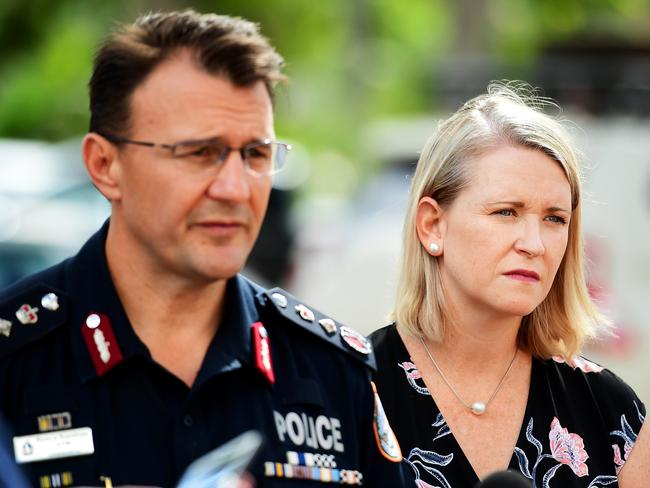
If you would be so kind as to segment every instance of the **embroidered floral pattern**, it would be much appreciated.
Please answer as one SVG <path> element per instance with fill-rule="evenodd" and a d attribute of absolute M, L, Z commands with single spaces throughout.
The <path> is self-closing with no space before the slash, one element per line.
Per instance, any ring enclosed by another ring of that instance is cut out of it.
<path fill-rule="evenodd" d="M 551 454 L 553 458 L 563 464 L 569 465 L 575 474 L 580 477 L 588 475 L 588 469 L 586 462 L 588 455 L 584 448 L 584 443 L 582 438 L 578 435 L 574 433 L 569 433 L 567 429 L 562 427 L 558 419 L 554 418 L 551 424 L 551 428 L 549 435 Z"/>
<path fill-rule="evenodd" d="M 557 356 L 553 356 L 553 360 L 558 363 L 565 363 L 569 365 L 572 369 L 579 369 L 585 373 L 597 372 L 601 372 L 604 368 L 580 356 L 575 356 L 567 361 L 563 357 Z"/>
<path fill-rule="evenodd" d="M 568 465 L 576 476 L 583 477 L 588 475 L 588 468 L 585 461 L 589 458 L 583 440 L 578 434 L 570 433 L 567 429 L 562 427 L 558 419 L 554 418 L 551 424 L 549 434 L 549 447 L 552 454 L 543 454 L 543 447 L 541 442 L 532 435 L 533 425 L 532 417 L 527 424 L 526 433 L 527 440 L 535 446 L 538 454 L 531 470 L 528 458 L 521 448 L 516 447 L 515 451 L 521 472 L 528 478 L 532 480 L 534 488 L 550 488 L 550 483 L 556 472 L 563 465 Z M 598 475 L 592 479 L 586 488 L 600 488 L 611 485 L 617 482 L 617 476 L 605 475 Z M 636 436 L 625 420 L 624 414 L 621 419 L 623 430 L 611 432 L 612 435 L 628 436 L 633 435 L 635 440 Z M 552 459 L 559 462 L 543 473 L 537 472 L 543 459 Z M 633 447 L 633 440 L 630 446 L 628 452 Z M 617 454 L 615 448 L 615 464 Z M 624 464 L 624 458 L 619 460 Z M 620 459 L 620 449 L 618 455 Z"/>
<path fill-rule="evenodd" d="M 637 435 L 628 422 L 624 413 L 621 417 L 621 429 L 610 432 L 610 435 L 620 437 L 624 443 L 623 449 L 624 449 L 622 456 L 619 445 L 615 444 L 611 445 L 614 451 L 614 462 L 617 476 L 624 465 L 637 439 Z M 641 412 L 637 403 L 635 401 L 634 403 L 641 426 L 644 422 L 645 418 Z"/>
<path fill-rule="evenodd" d="M 616 474 L 618 475 L 621 469 L 624 465 L 631 450 L 627 441 L 624 446 L 624 456 L 621 456 L 620 448 L 617 444 L 613 444 L 612 447 L 614 451 L 614 459 Z"/>
<path fill-rule="evenodd" d="M 439 468 L 439 467 L 446 466 L 453 460 L 454 454 L 443 455 L 431 450 L 425 450 L 415 447 L 410 452 L 405 461 L 410 465 L 414 472 L 416 480 L 415 480 L 417 488 L 452 488 L 450 484 Z M 409 361 L 398 363 L 398 365 L 404 372 L 409 385 L 417 392 L 424 395 L 430 395 L 427 388 L 416 383 L 416 380 L 422 380 L 421 375 L 415 364 Z M 451 432 L 440 411 L 431 427 L 437 428 L 432 443 L 445 436 L 450 434 Z M 432 485 L 420 478 L 424 471 L 439 484 Z"/>
<path fill-rule="evenodd" d="M 429 391 L 422 381 L 422 385 L 416 383 L 416 380 L 421 380 L 421 374 L 414 363 L 409 361 L 404 361 L 406 362 L 398 363 L 398 366 L 403 369 L 407 380 L 410 385 L 414 390 L 423 395 L 429 395 Z"/>
<path fill-rule="evenodd" d="M 568 432 L 568 429 L 562 427 L 558 419 L 554 418 L 551 424 L 549 434 L 549 447 L 552 454 L 543 454 L 543 447 L 541 442 L 532 435 L 533 419 L 531 418 L 527 424 L 526 433 L 527 440 L 535 446 L 538 454 L 531 471 L 527 456 L 521 448 L 517 447 L 515 449 L 521 472 L 533 482 L 534 487 L 549 488 L 551 479 L 562 465 L 568 465 L 577 477 L 582 477 L 588 475 L 588 468 L 585 462 L 589 457 L 584 447 L 583 439 L 577 434 Z M 559 462 L 543 473 L 537 472 L 543 459 L 552 459 Z M 541 480 L 541 485 L 537 483 Z"/>
<path fill-rule="evenodd" d="M 450 488 L 452 487 L 438 467 L 439 466 L 446 466 L 453 460 L 454 454 L 442 455 L 433 451 L 423 450 L 417 447 L 412 449 L 406 461 L 411 466 L 414 471 L 418 488 Z M 437 414 L 436 421 L 431 425 L 438 428 L 432 443 L 442 437 L 451 433 L 451 432 L 441 413 Z M 421 479 L 421 469 L 426 472 L 437 481 L 440 485 L 431 485 Z"/>
<path fill-rule="evenodd" d="M 564 488 L 568 486 L 592 488 L 612 488 L 617 485 L 618 475 L 633 448 L 638 434 L 632 426 L 643 425 L 645 419 L 642 413 L 643 407 L 634 401 L 640 423 L 629 412 L 620 416 L 620 429 L 611 431 L 613 452 L 611 470 L 603 466 L 595 466 L 588 453 L 600 446 L 586 445 L 580 431 L 570 432 L 568 428 L 563 427 L 558 417 L 553 417 L 547 430 L 542 426 L 543 432 L 537 432 L 537 438 L 533 431 L 534 421 L 532 416 L 525 424 L 525 440 L 530 444 L 515 447 L 515 458 L 520 470 L 532 483 L 533 488 Z M 437 413 L 436 421 L 432 424 L 434 437 L 431 443 L 424 442 L 432 448 L 427 450 L 416 447 L 412 448 L 405 460 L 414 471 L 417 488 L 453 488 L 457 488 L 456 463 L 452 462 L 457 453 L 453 446 L 441 449 L 437 439 L 452 434 L 441 413 Z M 429 392 L 423 382 L 421 374 L 414 363 L 410 360 L 396 363 L 404 373 L 405 380 L 417 393 L 428 396 Z M 604 371 L 602 367 L 582 357 L 577 356 L 567 360 L 557 356 L 552 359 L 558 363 L 566 363 L 570 368 L 586 373 L 597 373 Z M 590 469 L 594 471 L 602 469 L 611 474 L 602 474 L 590 473 Z M 561 368 L 563 374 L 570 374 L 567 369 Z M 457 452 L 462 464 L 462 452 Z M 588 443 L 590 437 L 584 433 Z M 449 452 L 441 455 L 440 450 Z M 548 435 L 548 445 L 544 440 Z M 555 477 L 559 469 L 561 474 Z"/>

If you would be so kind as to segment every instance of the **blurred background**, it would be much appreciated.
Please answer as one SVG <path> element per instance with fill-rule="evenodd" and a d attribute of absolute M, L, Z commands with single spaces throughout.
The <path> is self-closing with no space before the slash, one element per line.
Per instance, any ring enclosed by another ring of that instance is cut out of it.
<path fill-rule="evenodd" d="M 275 181 L 268 218 L 246 273 L 263 283 L 281 285 L 311 305 L 366 333 L 383 325 L 392 305 L 403 217 L 409 181 L 419 151 L 441 117 L 448 115 L 463 101 L 484 91 L 489 80 L 521 79 L 541 88 L 541 94 L 555 98 L 563 108 L 563 116 L 574 122 L 571 131 L 585 158 L 585 220 L 592 295 L 615 322 L 617 336 L 591 345 L 586 355 L 608 366 L 629 382 L 646 402 L 650 401 L 650 309 L 646 306 L 650 293 L 650 0 L 330 0 L 321 3 L 308 0 L 155 1 L 139 0 L 3 0 L 0 4 L 0 287 L 75 252 L 109 214 L 109 207 L 87 181 L 80 158 L 80 142 L 88 123 L 86 86 L 97 42 L 119 21 L 128 21 L 146 11 L 187 8 L 242 16 L 260 23 L 263 31 L 283 55 L 291 82 L 278 90 L 276 126 L 279 138 L 295 145 L 288 168 Z"/>

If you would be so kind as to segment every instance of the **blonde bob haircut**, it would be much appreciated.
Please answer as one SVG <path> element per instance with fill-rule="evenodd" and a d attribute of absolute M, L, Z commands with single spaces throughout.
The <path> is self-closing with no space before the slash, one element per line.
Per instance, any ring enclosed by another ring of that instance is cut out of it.
<path fill-rule="evenodd" d="M 542 359 L 559 356 L 569 359 L 579 353 L 586 339 L 595 336 L 599 326 L 606 326 L 607 322 L 599 313 L 589 297 L 585 279 L 583 245 L 581 230 L 581 178 L 578 157 L 571 145 L 568 133 L 558 118 L 545 114 L 542 109 L 555 104 L 535 95 L 534 90 L 522 83 L 500 82 L 488 85 L 487 93 L 470 100 L 441 124 L 424 146 L 413 177 L 403 231 L 403 247 L 395 308 L 391 317 L 401 329 L 413 335 L 441 341 L 449 317 L 437 258 L 428 254 L 418 238 L 416 230 L 416 217 L 419 200 L 427 196 L 436 200 L 443 210 L 451 204 L 472 178 L 470 160 L 504 145 L 517 146 L 539 150 L 554 160 L 563 168 L 571 188 L 572 209 L 566 250 L 548 295 L 531 313 L 523 318 L 517 339 L 519 347 Z"/>

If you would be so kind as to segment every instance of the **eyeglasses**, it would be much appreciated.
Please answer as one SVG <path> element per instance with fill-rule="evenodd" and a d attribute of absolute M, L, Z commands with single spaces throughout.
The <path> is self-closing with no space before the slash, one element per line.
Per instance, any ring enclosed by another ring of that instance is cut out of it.
<path fill-rule="evenodd" d="M 114 144 L 128 144 L 137 145 L 168 150 L 173 158 L 179 161 L 187 171 L 204 172 L 216 166 L 220 168 L 227 159 L 231 151 L 238 151 L 247 170 L 251 175 L 259 177 L 275 174 L 283 168 L 288 152 L 292 149 L 291 145 L 266 139 L 247 144 L 238 148 L 228 146 L 218 139 L 196 140 L 184 141 L 173 144 L 166 144 L 132 140 L 104 132 L 97 133 Z"/>

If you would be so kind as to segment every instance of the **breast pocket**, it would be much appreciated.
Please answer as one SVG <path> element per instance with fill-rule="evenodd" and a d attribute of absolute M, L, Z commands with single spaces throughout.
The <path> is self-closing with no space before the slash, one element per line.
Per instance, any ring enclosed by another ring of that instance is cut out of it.
<path fill-rule="evenodd" d="M 13 442 L 14 456 L 30 479 L 33 486 L 47 488 L 57 486 L 66 487 L 99 479 L 96 471 L 95 450 L 90 409 L 81 409 L 77 395 L 64 389 L 46 386 L 25 389 L 22 395 L 22 403 L 19 414 L 13 423 L 15 435 Z"/>
<path fill-rule="evenodd" d="M 47 432 L 80 426 L 79 407 L 77 395 L 67 390 L 48 386 L 25 389 L 22 396 L 21 429 L 28 432 Z"/>
<path fill-rule="evenodd" d="M 282 402 L 274 407 L 273 414 L 277 439 L 267 460 L 264 464 L 264 478 L 273 478 L 275 483 L 288 479 L 300 479 L 327 482 L 346 483 L 359 474 L 352 460 L 357 440 L 346 438 L 345 427 L 346 417 L 345 413 L 337 409 L 336 392 L 325 392 L 320 384 L 311 379 L 292 380 L 290 388 L 285 388 L 282 397 Z"/>

